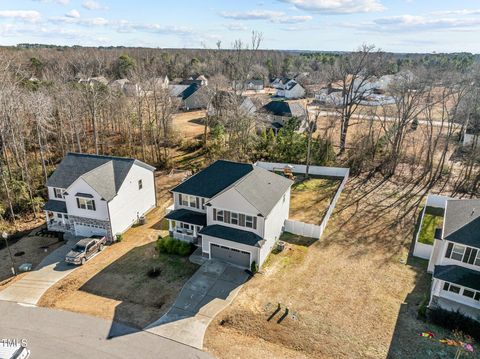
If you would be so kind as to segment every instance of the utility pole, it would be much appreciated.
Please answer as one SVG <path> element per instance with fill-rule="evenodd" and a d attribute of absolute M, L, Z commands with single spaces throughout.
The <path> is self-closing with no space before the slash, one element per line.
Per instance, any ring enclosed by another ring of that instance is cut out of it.
<path fill-rule="evenodd" d="M 8 233 L 4 231 L 3 233 L 2 231 L 2 238 L 4 239 L 6 246 L 7 249 L 11 260 L 12 266 L 11 268 L 13 275 L 17 275 L 15 267 L 15 263 L 9 246 L 8 241 Z"/>

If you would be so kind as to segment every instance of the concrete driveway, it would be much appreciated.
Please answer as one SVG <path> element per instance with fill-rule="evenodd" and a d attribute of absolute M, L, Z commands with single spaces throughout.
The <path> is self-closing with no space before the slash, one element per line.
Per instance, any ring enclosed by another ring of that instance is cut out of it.
<path fill-rule="evenodd" d="M 170 310 L 157 321 L 147 326 L 144 330 L 202 350 L 205 331 L 213 318 L 231 303 L 249 276 L 244 270 L 223 262 L 210 260 L 205 262 L 195 274 L 187 281 Z"/>
<path fill-rule="evenodd" d="M 0 300 L 27 304 L 36 305 L 40 298 L 49 288 L 67 275 L 77 267 L 70 265 L 64 262 L 65 257 L 68 252 L 77 243 L 80 238 L 71 236 L 66 244 L 57 249 L 44 258 L 40 264 L 36 267 L 34 271 L 28 273 L 21 279 L 13 283 L 2 291 L 0 291 Z"/>

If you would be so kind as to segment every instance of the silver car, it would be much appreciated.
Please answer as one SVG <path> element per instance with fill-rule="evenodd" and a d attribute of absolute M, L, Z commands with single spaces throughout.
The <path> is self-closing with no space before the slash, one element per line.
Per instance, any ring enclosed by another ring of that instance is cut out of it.
<path fill-rule="evenodd" d="M 83 265 L 89 259 L 104 248 L 107 239 L 103 236 L 92 236 L 89 238 L 85 238 L 80 240 L 71 251 L 68 252 L 65 259 L 66 262 L 77 265 Z"/>

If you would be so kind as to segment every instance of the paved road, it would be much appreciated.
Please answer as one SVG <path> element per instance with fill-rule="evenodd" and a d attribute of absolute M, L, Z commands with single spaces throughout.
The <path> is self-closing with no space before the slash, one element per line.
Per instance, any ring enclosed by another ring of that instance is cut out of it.
<path fill-rule="evenodd" d="M 223 262 L 208 260 L 198 270 L 185 284 L 172 307 L 167 313 L 158 320 L 148 326 L 144 330 L 197 348 L 202 349 L 206 329 L 215 316 L 229 305 L 235 297 L 249 276 L 244 270 Z"/>
<path fill-rule="evenodd" d="M 0 292 L 0 301 L 8 301 L 36 305 L 40 298 L 49 288 L 67 275 L 77 267 L 64 262 L 65 257 L 68 252 L 77 242 L 81 237 L 73 237 L 64 245 L 60 247 L 45 257 L 35 270 L 25 275 L 23 278 L 12 284 Z"/>
<path fill-rule="evenodd" d="M 28 307 L 9 302 L 0 302 L 0 339 L 27 339 L 27 346 L 31 352 L 31 358 L 40 359 L 62 358 L 81 359 L 103 358 L 107 359 L 120 358 L 156 358 L 169 358 L 176 359 L 181 358 L 194 359 L 212 358 L 209 354 L 185 345 L 146 332 L 140 331 L 121 325 L 112 326 L 112 322 L 79 314 L 36 307 Z"/>

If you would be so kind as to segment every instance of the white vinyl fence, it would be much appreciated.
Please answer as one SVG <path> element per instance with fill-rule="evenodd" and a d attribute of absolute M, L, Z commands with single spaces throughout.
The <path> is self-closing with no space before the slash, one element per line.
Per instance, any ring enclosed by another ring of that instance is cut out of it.
<path fill-rule="evenodd" d="M 349 168 L 314 166 L 309 166 L 309 174 L 319 176 L 335 179 L 342 179 L 341 183 L 338 188 L 325 213 L 320 225 L 318 225 L 291 220 L 289 219 L 285 221 L 285 231 L 306 237 L 319 239 L 322 235 L 328 223 L 330 217 L 349 177 Z M 260 161 L 254 165 L 272 171 L 280 171 L 288 166 L 293 173 L 306 174 L 306 166 L 304 165 L 281 163 L 262 162 Z"/>
<path fill-rule="evenodd" d="M 413 254 L 413 256 L 424 259 L 429 260 L 431 256 L 433 249 L 433 245 L 426 244 L 418 242 L 420 232 L 422 227 L 424 217 L 427 207 L 432 207 L 445 209 L 447 200 L 452 199 L 451 197 L 430 194 L 427 197 L 426 202 L 421 214 L 420 223 L 419 227 L 415 236 L 415 244 Z"/>

